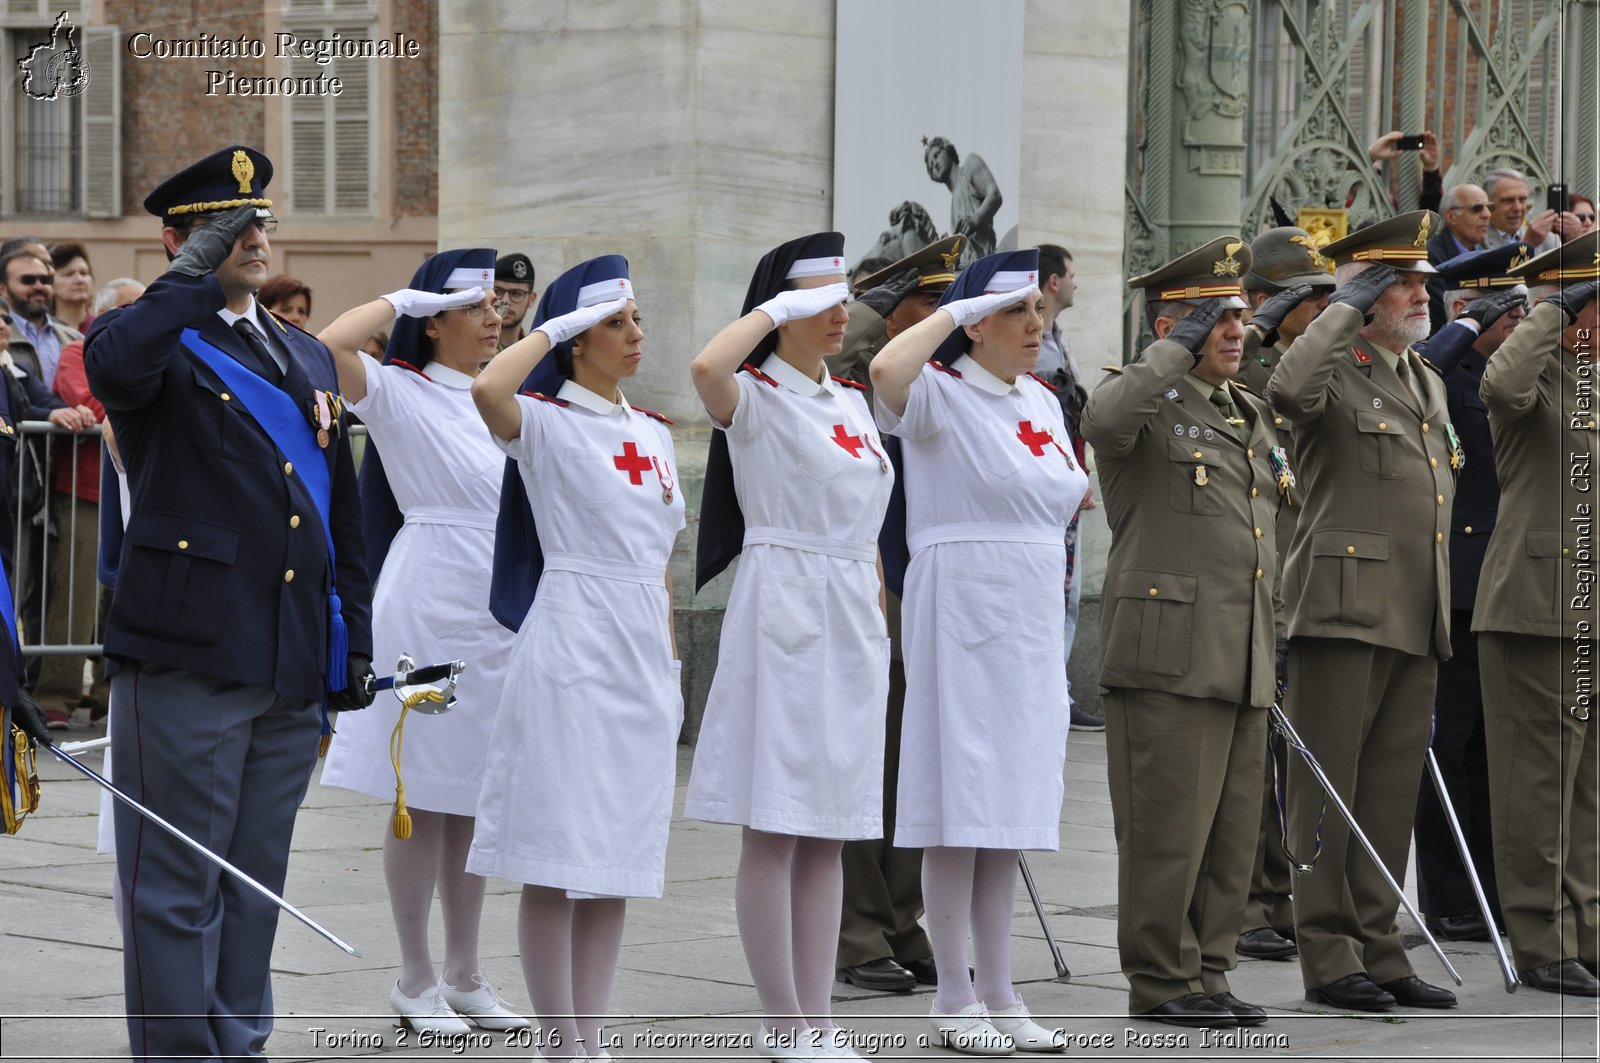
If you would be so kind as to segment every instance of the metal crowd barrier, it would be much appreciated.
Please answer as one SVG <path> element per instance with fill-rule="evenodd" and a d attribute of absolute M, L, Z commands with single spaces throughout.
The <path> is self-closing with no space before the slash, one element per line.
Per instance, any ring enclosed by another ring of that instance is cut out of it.
<path fill-rule="evenodd" d="M 14 452 L 11 513 L 14 522 L 9 573 L 20 646 L 25 657 L 75 656 L 97 658 L 103 650 L 101 596 L 94 560 L 82 566 L 73 547 L 80 534 L 89 536 L 95 547 L 89 558 L 98 558 L 100 533 L 97 508 L 92 528 L 83 528 L 79 505 L 59 503 L 77 501 L 81 475 L 99 479 L 101 427 L 73 432 L 46 421 L 19 422 Z M 50 642 L 47 636 L 60 610 L 66 609 L 64 630 L 70 633 L 80 630 L 78 591 L 82 580 L 96 587 L 88 598 L 90 642 Z M 64 495 L 55 489 L 55 462 L 66 461 L 71 467 Z M 93 461 L 79 460 L 76 447 L 93 444 Z M 350 425 L 348 435 L 365 440 L 366 426 Z"/>

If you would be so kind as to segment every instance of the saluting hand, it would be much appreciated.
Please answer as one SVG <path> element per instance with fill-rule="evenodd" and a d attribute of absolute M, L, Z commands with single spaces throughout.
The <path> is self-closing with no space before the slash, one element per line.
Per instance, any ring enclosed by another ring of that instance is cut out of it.
<path fill-rule="evenodd" d="M 371 658 L 363 653 L 352 652 L 347 655 L 347 685 L 343 690 L 330 694 L 328 707 L 336 711 L 353 711 L 367 708 L 376 696 L 370 687 L 375 678 L 371 665 Z"/>
<path fill-rule="evenodd" d="M 17 701 L 12 707 L 11 718 L 13 723 L 37 743 L 47 747 L 53 745 L 53 740 L 48 729 L 46 717 L 43 711 L 28 693 L 19 688 L 17 692 Z"/>
<path fill-rule="evenodd" d="M 848 297 L 848 286 L 842 282 L 815 288 L 785 290 L 754 308 L 771 318 L 775 328 L 789 321 L 812 317 L 844 302 Z"/>
<path fill-rule="evenodd" d="M 1330 305 L 1337 303 L 1348 305 L 1362 313 L 1370 325 L 1372 308 L 1385 291 L 1398 280 L 1398 274 L 1394 267 L 1384 264 L 1377 264 L 1360 273 L 1347 282 L 1339 286 L 1329 298 Z"/>
<path fill-rule="evenodd" d="M 1200 303 L 1197 309 L 1188 316 L 1177 322 L 1164 339 L 1178 344 L 1189 352 L 1198 364 L 1205 345 L 1217 323 L 1226 309 L 1222 298 L 1212 297 Z"/>
<path fill-rule="evenodd" d="M 430 317 L 446 310 L 476 305 L 483 299 L 484 289 L 480 286 L 444 294 L 412 289 L 403 289 L 381 296 L 393 306 L 397 317 Z"/>
<path fill-rule="evenodd" d="M 546 334 L 552 346 L 566 341 L 622 310 L 627 304 L 628 299 L 618 299 L 577 309 L 539 324 L 534 330 Z"/>
<path fill-rule="evenodd" d="M 973 324 L 995 312 L 1022 301 L 1040 290 L 1036 284 L 1010 291 L 981 295 L 965 299 L 955 300 L 938 308 L 951 315 L 957 327 Z"/>
<path fill-rule="evenodd" d="M 259 208 L 252 206 L 241 206 L 219 217 L 208 226 L 192 230 L 169 265 L 169 271 L 193 277 L 210 275 L 229 258 L 241 234 L 255 222 Z"/>
<path fill-rule="evenodd" d="M 873 288 L 858 297 L 857 301 L 866 305 L 883 318 L 887 318 L 911 291 L 915 290 L 920 282 L 920 272 L 913 268 L 908 268 L 888 278 L 884 283 Z"/>
<path fill-rule="evenodd" d="M 1576 322 L 1577 316 L 1596 296 L 1600 289 L 1600 282 L 1591 281 L 1566 287 L 1562 291 L 1546 300 L 1560 307 L 1566 314 L 1569 325 Z"/>
<path fill-rule="evenodd" d="M 1482 296 L 1470 302 L 1464 309 L 1460 317 L 1469 318 L 1478 323 L 1480 330 L 1485 330 L 1492 326 L 1506 313 L 1517 307 L 1524 306 L 1526 301 L 1523 292 L 1513 290 Z"/>
<path fill-rule="evenodd" d="M 1313 288 L 1309 285 L 1296 285 L 1280 291 L 1263 302 L 1253 313 L 1248 324 L 1261 332 L 1263 346 L 1270 346 L 1276 343 L 1282 321 L 1312 294 Z"/>

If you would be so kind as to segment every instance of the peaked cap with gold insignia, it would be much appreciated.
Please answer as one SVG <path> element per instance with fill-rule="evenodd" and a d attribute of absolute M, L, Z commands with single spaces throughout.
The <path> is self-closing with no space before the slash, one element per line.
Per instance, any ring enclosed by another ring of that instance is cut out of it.
<path fill-rule="evenodd" d="M 1187 301 L 1196 303 L 1215 297 L 1227 299 L 1229 308 L 1245 309 L 1241 279 L 1251 266 L 1251 249 L 1238 235 L 1220 237 L 1182 255 L 1150 273 L 1128 280 L 1129 288 L 1144 289 L 1147 302 Z"/>

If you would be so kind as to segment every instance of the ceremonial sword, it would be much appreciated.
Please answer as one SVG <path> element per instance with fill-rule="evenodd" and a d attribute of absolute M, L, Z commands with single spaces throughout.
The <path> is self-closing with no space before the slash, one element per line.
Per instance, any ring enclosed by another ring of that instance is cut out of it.
<path fill-rule="evenodd" d="M 1302 741 L 1279 704 L 1275 701 L 1270 710 L 1271 725 L 1282 735 L 1289 746 L 1299 753 L 1312 773 L 1344 819 L 1353 837 L 1357 839 L 1403 907 L 1416 923 L 1430 947 L 1458 986 L 1464 981 L 1449 960 L 1421 916 L 1406 897 L 1402 888 L 1390 872 L 1325 773 L 1315 756 Z M 1308 872 L 1310 867 L 1296 862 L 1295 871 L 1302 873 Z"/>
<path fill-rule="evenodd" d="M 1498 933 L 1497 924 L 1469 851 L 1468 843 L 1460 825 L 1440 767 L 1432 748 L 1431 742 L 1426 755 L 1427 765 L 1454 839 L 1501 966 L 1506 992 L 1514 993 L 1521 984 Z"/>
<path fill-rule="evenodd" d="M 1019 867 L 1051 953 L 1058 981 L 1065 982 L 1070 981 L 1071 976 L 1060 949 L 1051 931 L 1032 875 L 1024 853 L 1019 852 Z"/>

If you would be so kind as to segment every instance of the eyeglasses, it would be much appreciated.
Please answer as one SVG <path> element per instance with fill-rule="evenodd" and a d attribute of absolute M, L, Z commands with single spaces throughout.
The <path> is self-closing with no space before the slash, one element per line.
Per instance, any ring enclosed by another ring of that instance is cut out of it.
<path fill-rule="evenodd" d="M 1486 203 L 1479 203 L 1468 205 L 1460 205 L 1448 209 L 1453 210 L 1465 210 L 1474 213 L 1483 213 L 1491 211 L 1490 205 Z"/>
<path fill-rule="evenodd" d="M 48 286 L 53 286 L 53 275 L 49 274 L 39 275 L 31 275 L 25 274 L 17 277 L 16 282 L 23 286 L 33 286 L 37 285 Z"/>
<path fill-rule="evenodd" d="M 518 303 L 525 302 L 532 292 L 525 290 L 513 290 L 495 286 L 493 292 L 495 296 L 510 303 Z"/>
<path fill-rule="evenodd" d="M 260 232 L 267 235 L 273 235 L 278 229 L 278 219 L 274 217 L 258 218 L 253 220 L 252 225 Z M 208 227 L 213 221 L 225 215 L 217 213 L 197 215 L 192 229 L 196 231 Z"/>
<path fill-rule="evenodd" d="M 501 318 L 505 318 L 511 306 L 508 302 L 501 300 L 492 303 L 486 306 L 482 304 L 460 308 L 467 317 L 474 320 L 481 320 L 485 311 L 491 309 Z"/>

